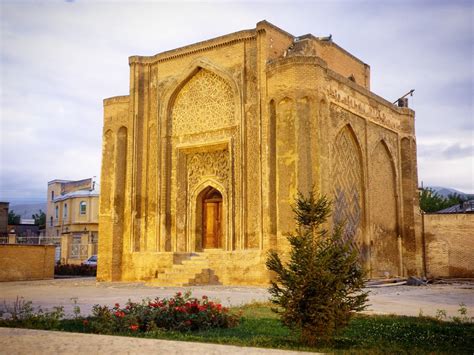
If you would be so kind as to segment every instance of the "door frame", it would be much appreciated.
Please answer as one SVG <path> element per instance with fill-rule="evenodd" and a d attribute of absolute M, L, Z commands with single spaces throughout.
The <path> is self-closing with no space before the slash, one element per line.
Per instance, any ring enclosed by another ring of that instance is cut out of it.
<path fill-rule="evenodd" d="M 222 195 L 218 189 L 211 187 L 202 190 L 206 192 L 202 199 L 202 225 L 201 227 L 202 249 L 220 249 L 222 246 L 222 206 L 223 200 Z M 207 238 L 208 217 L 207 215 L 208 211 L 207 204 L 215 204 L 214 211 L 217 215 L 215 218 L 213 226 L 214 231 L 213 232 L 214 235 L 213 240 L 213 246 L 209 247 L 207 244 L 208 236 Z M 217 193 L 221 197 L 214 197 Z M 211 198 L 206 198 L 208 196 Z"/>
<path fill-rule="evenodd" d="M 215 180 L 208 179 L 203 181 L 191 192 L 188 207 L 187 248 L 188 252 L 202 251 L 202 213 L 203 197 L 205 196 L 206 190 L 210 187 L 218 191 L 222 197 L 221 212 L 221 245 L 219 249 L 226 250 L 231 250 L 232 246 L 232 241 L 228 239 L 231 237 L 230 226 L 228 196 L 226 190 L 222 184 Z"/>

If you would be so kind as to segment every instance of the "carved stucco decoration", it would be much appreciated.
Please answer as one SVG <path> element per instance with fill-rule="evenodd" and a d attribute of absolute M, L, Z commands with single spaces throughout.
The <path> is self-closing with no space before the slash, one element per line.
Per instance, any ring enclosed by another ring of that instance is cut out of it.
<path fill-rule="evenodd" d="M 392 115 L 388 114 L 382 110 L 377 107 L 364 103 L 357 99 L 352 95 L 345 92 L 334 87 L 328 87 L 327 93 L 331 100 L 335 102 L 342 107 L 346 109 L 364 117 L 369 117 L 373 121 L 380 124 L 384 125 L 389 128 L 397 130 L 400 128 L 400 124 L 399 120 Z"/>
<path fill-rule="evenodd" d="M 172 114 L 173 120 L 172 127 L 173 135 L 178 136 L 178 135 L 198 133 L 227 127 L 235 125 L 235 102 L 231 86 L 221 77 L 205 69 L 200 69 L 183 87 L 178 94 L 175 101 Z"/>
<path fill-rule="evenodd" d="M 198 152 L 187 155 L 188 186 L 191 188 L 198 185 L 201 181 L 207 177 L 219 180 L 220 183 L 227 188 L 228 187 L 229 171 L 229 167 L 228 150 L 222 150 L 203 152 Z"/>

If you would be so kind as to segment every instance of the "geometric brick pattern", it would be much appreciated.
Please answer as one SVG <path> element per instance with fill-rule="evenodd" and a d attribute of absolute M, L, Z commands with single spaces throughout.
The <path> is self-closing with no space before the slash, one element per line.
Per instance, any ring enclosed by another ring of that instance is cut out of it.
<path fill-rule="evenodd" d="M 345 236 L 351 239 L 356 247 L 360 250 L 362 242 L 361 225 L 363 218 L 362 166 L 358 145 L 351 130 L 346 125 L 337 136 L 333 148 L 333 167 L 332 172 L 333 182 L 334 204 L 333 218 L 336 223 L 344 223 Z"/>

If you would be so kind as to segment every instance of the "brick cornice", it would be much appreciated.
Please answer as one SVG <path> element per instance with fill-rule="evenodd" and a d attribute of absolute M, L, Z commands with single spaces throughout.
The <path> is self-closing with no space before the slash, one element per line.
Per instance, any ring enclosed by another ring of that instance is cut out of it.
<path fill-rule="evenodd" d="M 151 64 L 165 61 L 213 49 L 234 44 L 243 41 L 252 40 L 256 38 L 256 30 L 245 30 L 222 36 L 193 44 L 157 54 L 153 56 L 133 56 L 129 57 L 129 64 Z"/>

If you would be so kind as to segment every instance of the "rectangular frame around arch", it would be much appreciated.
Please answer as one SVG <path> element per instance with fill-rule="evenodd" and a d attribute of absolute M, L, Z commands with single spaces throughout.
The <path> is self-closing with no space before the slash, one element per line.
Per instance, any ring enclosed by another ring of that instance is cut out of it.
<path fill-rule="evenodd" d="M 183 177 L 176 182 L 177 188 L 186 193 L 183 197 L 185 204 L 184 208 L 177 208 L 176 214 L 181 214 L 182 221 L 184 222 L 184 234 L 180 237 L 184 238 L 185 252 L 194 252 L 196 243 L 195 226 L 196 225 L 195 214 L 190 188 L 187 175 L 187 156 L 197 153 L 212 152 L 227 150 L 228 154 L 229 174 L 227 191 L 221 191 L 226 195 L 225 210 L 225 217 L 226 223 L 223 244 L 223 250 L 226 251 L 234 250 L 236 242 L 234 234 L 236 218 L 235 213 L 235 193 L 234 189 L 235 179 L 234 148 L 234 139 L 230 137 L 226 139 L 193 143 L 176 144 L 177 162 L 177 176 Z M 175 240 L 173 245 L 177 246 L 177 241 Z"/>

